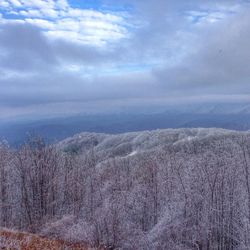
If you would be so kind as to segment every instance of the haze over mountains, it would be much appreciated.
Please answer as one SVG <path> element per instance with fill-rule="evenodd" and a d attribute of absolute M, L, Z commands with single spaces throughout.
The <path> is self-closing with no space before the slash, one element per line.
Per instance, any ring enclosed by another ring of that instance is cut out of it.
<path fill-rule="evenodd" d="M 157 112 L 153 109 L 149 111 L 144 110 L 129 111 L 125 113 L 97 114 L 81 114 L 69 116 L 61 116 L 52 118 L 18 119 L 6 122 L 0 122 L 0 138 L 5 139 L 12 145 L 21 145 L 29 135 L 39 135 L 43 137 L 49 142 L 55 142 L 81 132 L 94 132 L 109 133 L 113 134 L 127 132 L 171 128 L 188 128 L 197 127 L 212 128 L 212 127 L 244 131 L 250 129 L 250 104 L 205 104 L 201 105 L 197 104 L 195 105 L 177 105 L 159 109 L 165 111 Z"/>

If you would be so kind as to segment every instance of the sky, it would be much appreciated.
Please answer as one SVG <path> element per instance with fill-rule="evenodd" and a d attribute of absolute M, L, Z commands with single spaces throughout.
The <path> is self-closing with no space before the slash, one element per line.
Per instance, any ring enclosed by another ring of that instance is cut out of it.
<path fill-rule="evenodd" d="M 0 0 L 0 119 L 29 115 L 51 115 L 85 113 L 120 112 L 144 107 L 205 102 L 250 102 L 250 1 L 212 0 L 207 1 L 193 0 L 52 0 Z"/>

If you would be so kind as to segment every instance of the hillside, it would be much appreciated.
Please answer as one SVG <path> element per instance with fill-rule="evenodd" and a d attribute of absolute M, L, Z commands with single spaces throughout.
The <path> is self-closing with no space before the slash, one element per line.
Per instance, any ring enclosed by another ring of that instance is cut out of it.
<path fill-rule="evenodd" d="M 137 132 L 114 135 L 91 133 L 80 133 L 55 145 L 46 145 L 39 139 L 34 139 L 18 150 L 12 150 L 4 143 L 0 148 L 0 184 L 0 225 L 9 228 L 17 228 L 21 230 L 33 232 L 48 238 L 62 239 L 68 242 L 78 243 L 84 241 L 96 246 L 105 245 L 115 249 L 160 249 L 179 250 L 208 249 L 249 249 L 250 245 L 250 174 L 250 132 L 241 132 L 219 129 L 203 129 L 171 129 Z"/>
<path fill-rule="evenodd" d="M 213 128 L 203 129 L 205 128 L 198 128 L 190 129 L 162 129 L 150 131 L 134 132 L 114 135 L 110 134 L 94 133 L 90 133 L 86 132 L 77 134 L 58 143 L 57 146 L 62 150 L 66 152 L 83 153 L 91 149 L 95 151 L 96 154 L 102 158 L 123 157 L 127 157 L 135 155 L 135 153 L 145 153 L 151 150 L 155 151 L 162 147 L 178 145 L 180 143 L 185 143 L 189 144 L 193 141 L 208 140 L 214 138 L 219 139 L 224 136 L 232 137 L 233 136 L 248 135 L 250 132 L 238 132 L 229 130 Z"/>

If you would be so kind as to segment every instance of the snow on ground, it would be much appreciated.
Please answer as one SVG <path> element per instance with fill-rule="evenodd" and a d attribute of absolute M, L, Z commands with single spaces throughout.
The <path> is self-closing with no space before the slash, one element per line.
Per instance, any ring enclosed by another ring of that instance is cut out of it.
<path fill-rule="evenodd" d="M 137 153 L 136 149 L 135 151 L 133 151 L 127 156 L 133 156 L 137 154 Z"/>

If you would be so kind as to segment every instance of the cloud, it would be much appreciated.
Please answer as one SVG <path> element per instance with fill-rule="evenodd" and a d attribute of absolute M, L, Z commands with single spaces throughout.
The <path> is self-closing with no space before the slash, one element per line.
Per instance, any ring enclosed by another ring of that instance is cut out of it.
<path fill-rule="evenodd" d="M 7 109 L 10 114 L 31 113 L 37 108 L 45 113 L 55 113 L 64 111 L 73 112 L 72 108 L 67 110 L 68 105 L 78 111 L 85 110 L 97 111 L 110 109 L 114 110 L 113 105 L 119 107 L 149 105 L 165 105 L 170 102 L 175 103 L 196 102 L 202 97 L 203 101 L 246 101 L 250 93 L 250 73 L 249 59 L 250 25 L 249 4 L 237 1 L 211 1 L 205 3 L 200 1 L 168 1 L 160 0 L 156 2 L 152 0 L 121 1 L 122 10 L 115 10 L 108 6 L 118 6 L 117 1 L 103 1 L 103 5 L 98 9 L 89 9 L 71 6 L 68 1 L 41 1 L 1 0 L 0 4 L 2 17 L 0 17 L 0 115 L 6 115 Z"/>
<path fill-rule="evenodd" d="M 126 14 L 121 12 L 117 14 L 110 12 L 108 13 L 104 11 L 85 9 L 71 7 L 66 0 L 38 0 L 34 1 L 28 0 L 5 0 L 0 2 L 0 6 L 3 10 L 3 16 L 13 15 L 11 19 L 5 18 L 2 22 L 7 22 L 20 21 L 37 26 L 43 30 L 43 32 L 51 38 L 57 39 L 59 38 L 77 41 L 78 42 L 88 44 L 93 44 L 100 46 L 104 45 L 108 42 L 116 41 L 123 38 L 127 37 L 128 33 L 126 26 Z"/>
<path fill-rule="evenodd" d="M 37 70 L 42 71 L 43 68 L 47 68 L 54 64 L 56 60 L 51 50 L 47 40 L 37 29 L 31 26 L 24 24 L 8 24 L 0 26 L 0 48 L 2 52 L 1 55 L 0 66 L 3 68 L 15 71 L 30 71 Z"/>
<path fill-rule="evenodd" d="M 198 93 L 203 92 L 207 93 L 230 94 L 250 93 L 249 78 L 250 80 L 250 65 L 247 63 L 250 57 L 250 53 L 248 49 L 248 45 L 250 41 L 250 17 L 247 11 L 241 11 L 241 12 L 225 20 L 218 25 L 214 26 L 213 25 L 204 30 L 202 27 L 197 27 L 198 31 L 197 33 L 196 48 L 194 52 L 189 54 L 177 65 L 173 67 L 166 67 L 155 71 L 155 74 L 166 89 L 171 89 L 176 92 L 181 92 L 185 89 L 185 93 L 195 92 Z"/>

